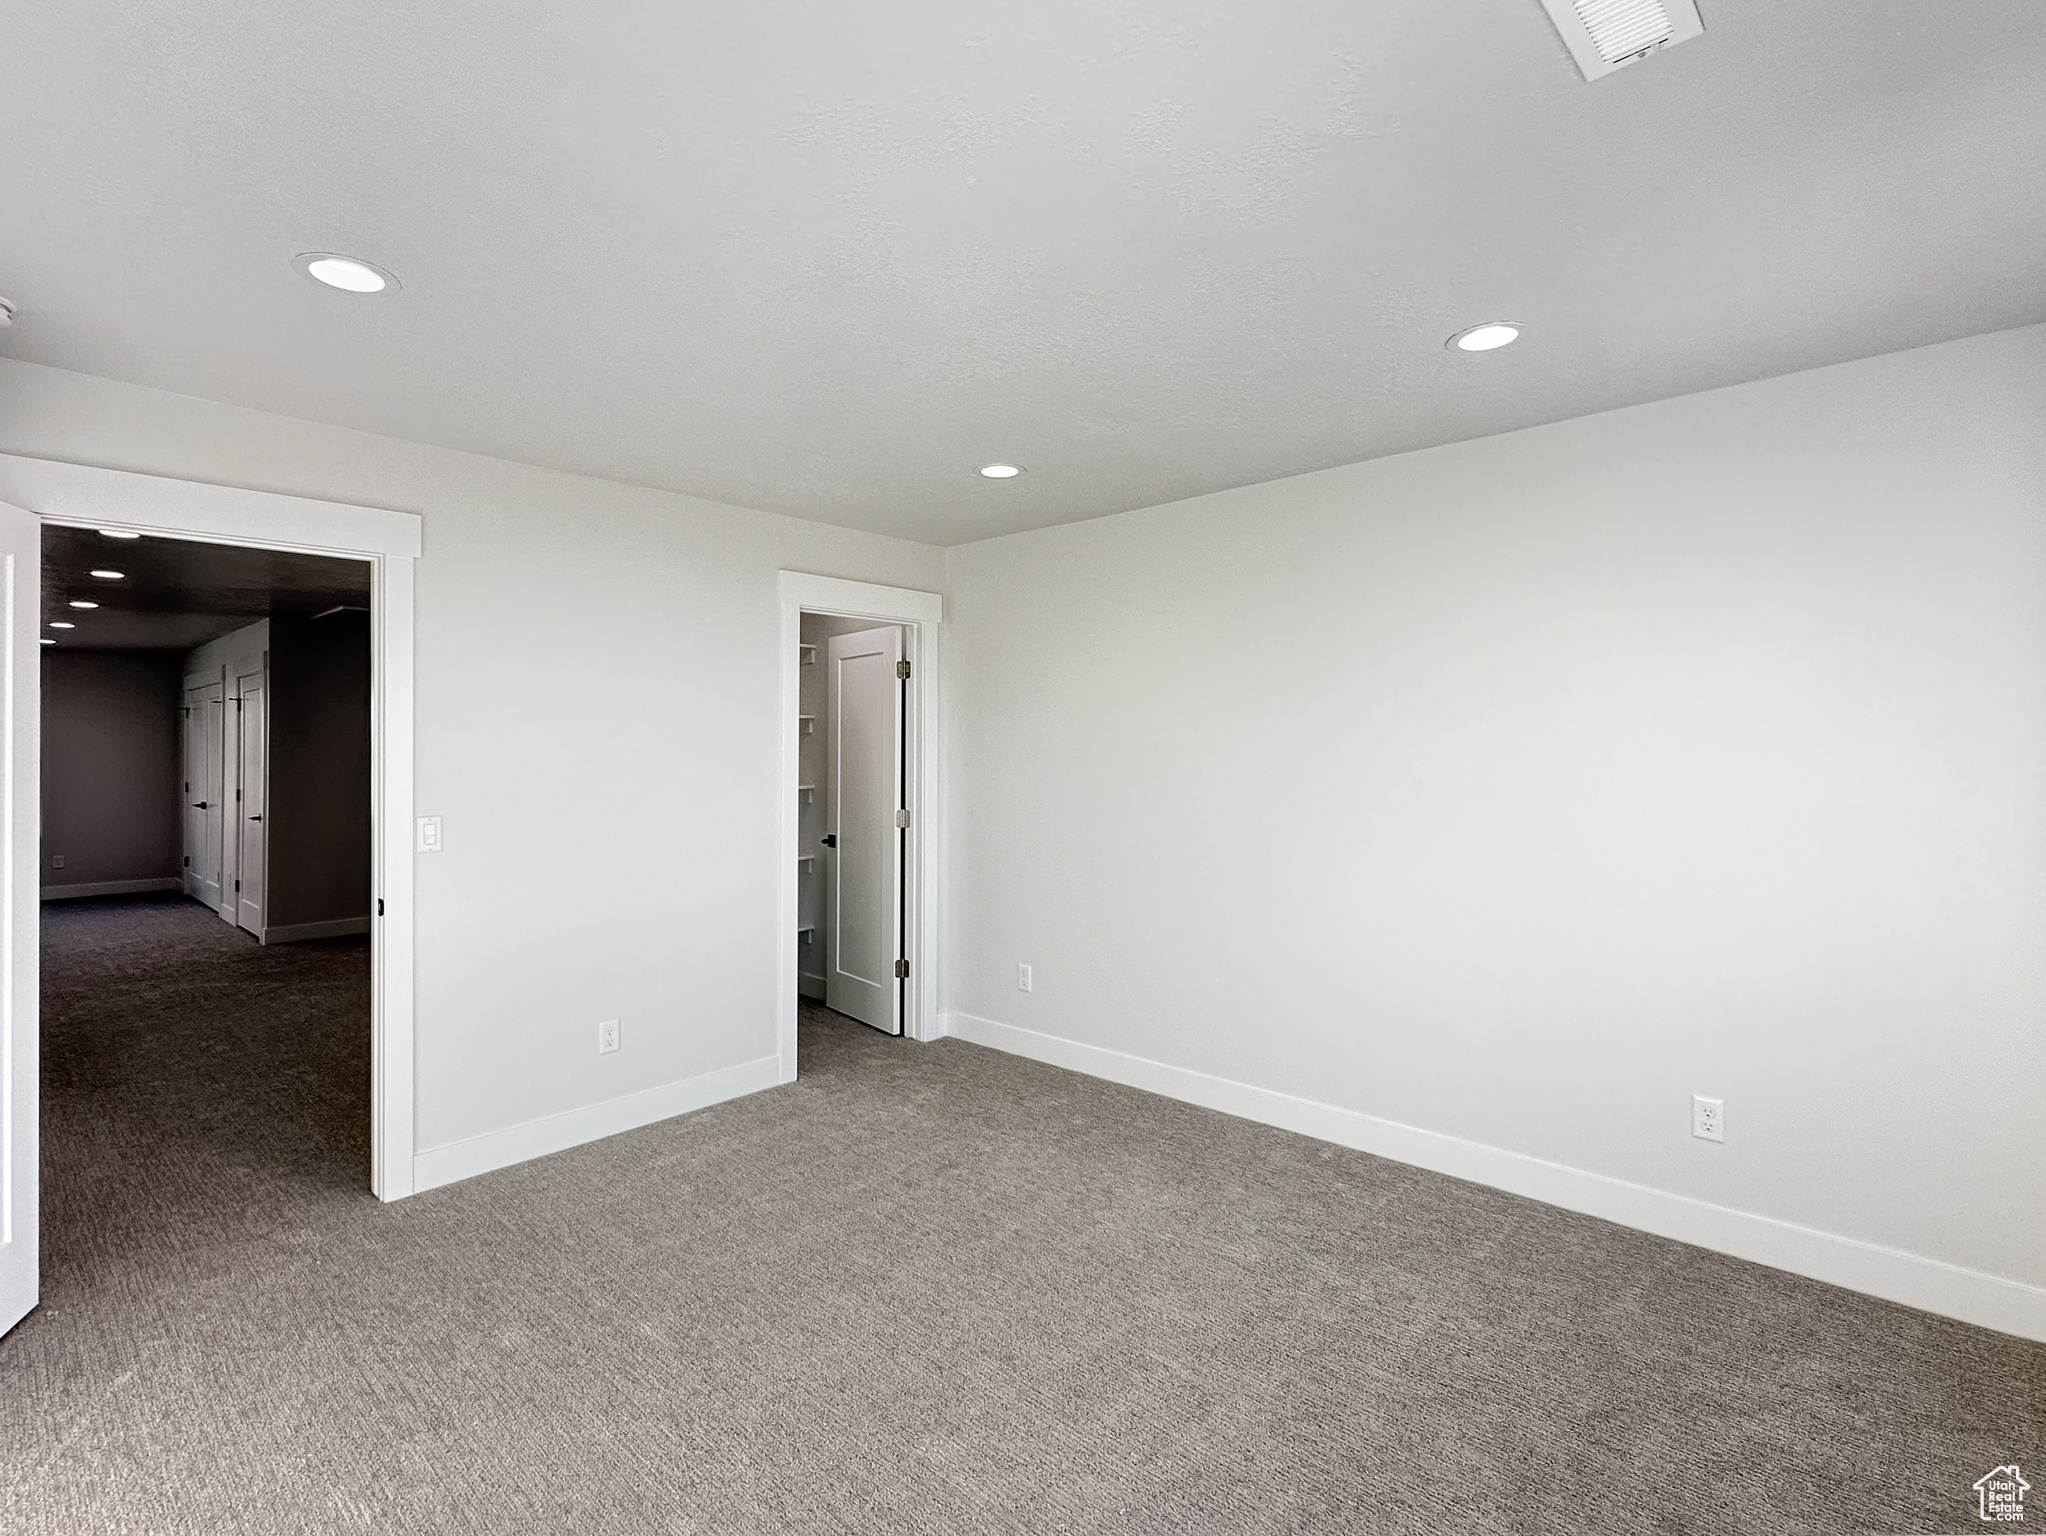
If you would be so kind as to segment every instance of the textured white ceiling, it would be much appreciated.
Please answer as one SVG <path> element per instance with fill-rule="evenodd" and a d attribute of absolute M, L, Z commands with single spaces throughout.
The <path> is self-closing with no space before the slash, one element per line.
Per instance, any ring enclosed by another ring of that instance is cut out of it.
<path fill-rule="evenodd" d="M 1583 82 L 1535 0 L 799 0 L 719 4 L 455 0 L 411 7 L 359 0 L 16 0 L 0 60 L 0 291 L 22 307 L 0 353 L 186 393 L 946 544 L 2046 318 L 2046 5 L 2036 0 L 1701 0 L 1707 34 L 1592 85 Z M 400 274 L 396 297 L 359 300 L 315 287 L 289 264 L 303 250 L 353 252 Z M 1493 316 L 1527 323 L 1521 344 L 1480 358 L 1444 351 L 1450 332 Z M 994 458 L 1029 467 L 1006 484 L 973 473 Z"/>

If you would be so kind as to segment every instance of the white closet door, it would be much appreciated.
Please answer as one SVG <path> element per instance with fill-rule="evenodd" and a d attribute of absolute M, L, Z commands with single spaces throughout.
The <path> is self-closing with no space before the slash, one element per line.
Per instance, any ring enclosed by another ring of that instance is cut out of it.
<path fill-rule="evenodd" d="M 5 1333 L 36 1305 L 39 1295 L 39 1059 L 38 1028 L 40 752 L 40 521 L 33 514 L 0 503 L 0 610 L 7 618 L 0 636 L 0 665 L 4 665 L 4 711 L 0 711 L 0 842 L 5 846 L 6 881 L 0 888 L 0 1056 L 0 1333 Z"/>
<path fill-rule="evenodd" d="M 224 733 L 225 687 L 221 681 L 199 682 L 189 679 L 185 690 L 183 776 L 184 798 L 184 886 L 186 893 L 219 910 L 222 905 L 222 882 L 225 779 L 224 772 Z"/>
<path fill-rule="evenodd" d="M 896 963 L 902 956 L 902 855 L 904 840 L 897 813 L 903 808 L 903 684 L 897 673 L 904 649 L 900 627 L 891 626 L 828 639 L 829 821 L 837 846 L 828 848 L 833 894 L 826 988 L 828 1006 L 894 1035 L 901 1032 L 901 986 Z"/>
<path fill-rule="evenodd" d="M 267 867 L 267 737 L 267 692 L 264 672 L 258 671 L 238 676 L 236 683 L 238 737 L 236 897 L 236 924 L 260 936 L 263 932 Z"/>

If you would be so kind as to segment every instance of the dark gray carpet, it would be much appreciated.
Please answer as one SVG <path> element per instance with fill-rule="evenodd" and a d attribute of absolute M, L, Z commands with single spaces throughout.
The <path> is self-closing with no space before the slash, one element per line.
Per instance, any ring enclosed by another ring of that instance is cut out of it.
<path fill-rule="evenodd" d="M 1997 1463 L 2046 1464 L 2046 1350 L 1362 1155 L 955 1042 L 919 1047 L 811 1012 L 799 1083 L 384 1208 L 366 1194 L 366 956 L 359 942 L 260 950 L 193 903 L 70 903 L 46 915 L 46 1303 L 0 1345 L 0 1528 L 12 1533 L 589 1532 L 1938 1532 L 1978 1530 L 1970 1484 Z"/>

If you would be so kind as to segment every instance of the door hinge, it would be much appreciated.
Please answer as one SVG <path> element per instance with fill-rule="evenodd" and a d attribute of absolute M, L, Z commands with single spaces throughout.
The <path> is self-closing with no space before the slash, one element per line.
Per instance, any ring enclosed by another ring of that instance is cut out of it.
<path fill-rule="evenodd" d="M 380 897 L 377 901 L 377 916 L 381 917 L 384 916 L 384 900 Z"/>
<path fill-rule="evenodd" d="M 241 883 L 239 879 L 234 880 L 234 890 L 238 893 L 241 888 Z"/>
<path fill-rule="evenodd" d="M 183 863 L 184 867 L 190 867 L 190 856 L 185 856 L 183 859 Z"/>
<path fill-rule="evenodd" d="M 912 674 L 911 661 L 904 659 L 897 662 L 896 674 L 899 679 L 909 679 Z"/>
<path fill-rule="evenodd" d="M 910 967 L 907 958 L 900 958 L 895 962 L 894 974 L 897 979 L 907 979 L 910 974 Z"/>
<path fill-rule="evenodd" d="M 910 825 L 910 812 L 906 809 L 898 809 L 896 813 L 895 824 L 898 829 L 907 829 Z"/>

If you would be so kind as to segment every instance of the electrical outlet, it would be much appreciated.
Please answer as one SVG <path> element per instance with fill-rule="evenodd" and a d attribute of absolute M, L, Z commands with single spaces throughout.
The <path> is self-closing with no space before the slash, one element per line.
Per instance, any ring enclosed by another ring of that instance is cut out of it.
<path fill-rule="evenodd" d="M 1723 1099 L 1694 1094 L 1692 1101 L 1692 1133 L 1696 1138 L 1723 1143 L 1725 1139 L 1725 1103 Z"/>
<path fill-rule="evenodd" d="M 1019 964 L 1017 968 L 1017 989 L 1027 993 L 1033 991 L 1032 972 L 1032 967 L 1027 964 Z"/>
<path fill-rule="evenodd" d="M 51 867 L 55 869 L 61 869 L 66 867 L 66 856 L 61 854 L 53 854 L 51 857 Z"/>
<path fill-rule="evenodd" d="M 598 1026 L 598 1042 L 597 1049 L 600 1054 L 615 1052 L 620 1049 L 620 1021 L 615 1019 L 600 1022 Z"/>

